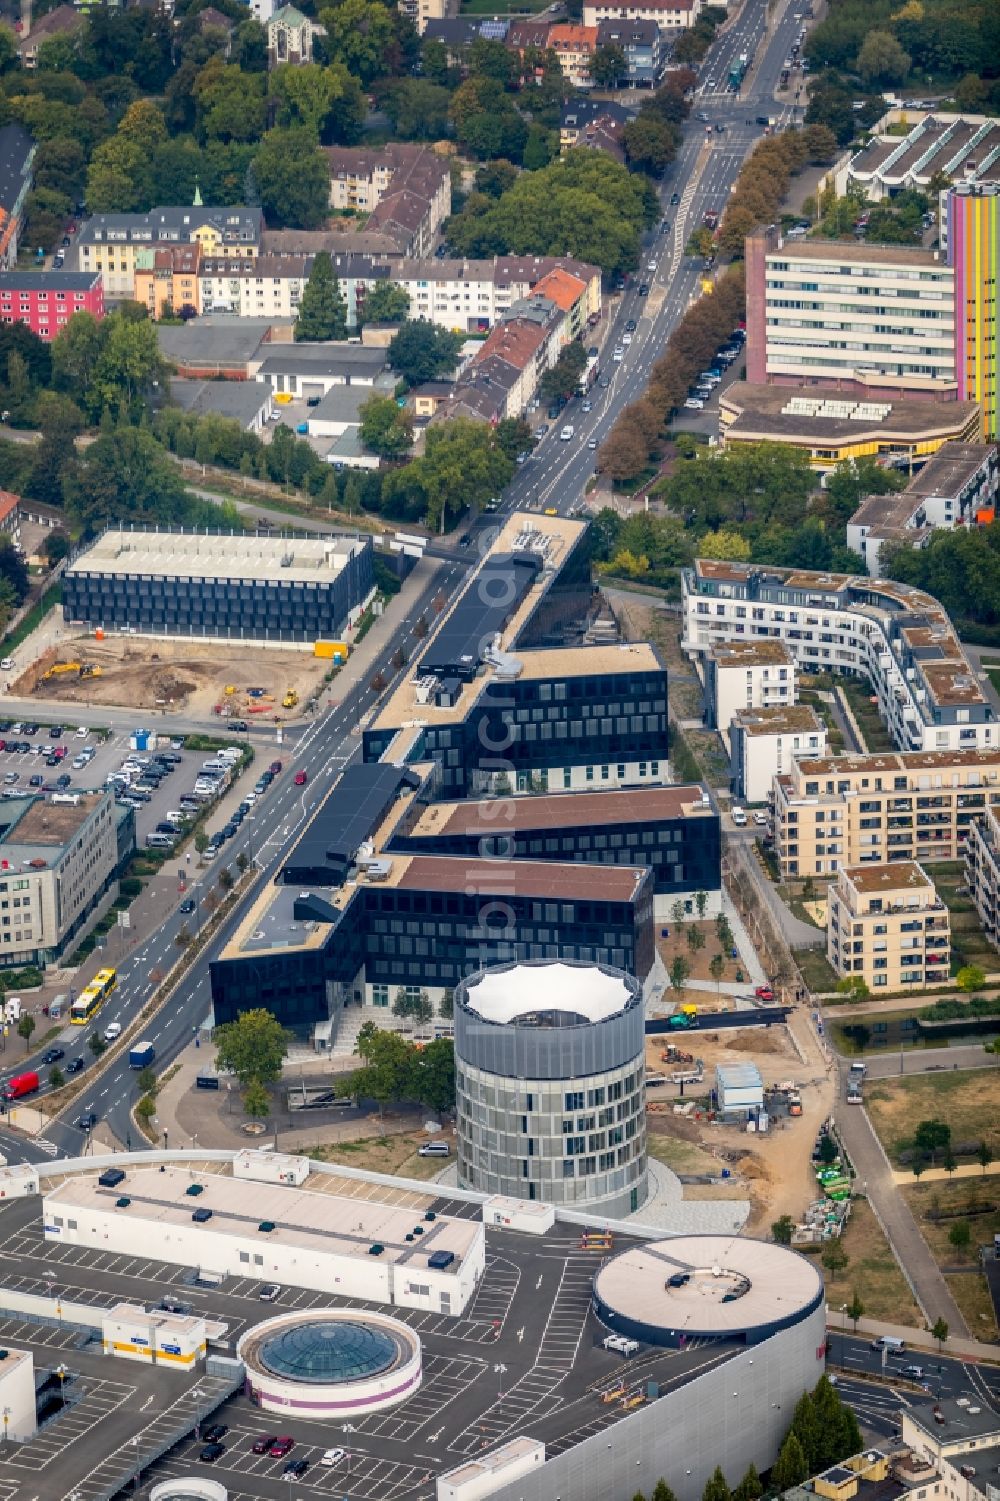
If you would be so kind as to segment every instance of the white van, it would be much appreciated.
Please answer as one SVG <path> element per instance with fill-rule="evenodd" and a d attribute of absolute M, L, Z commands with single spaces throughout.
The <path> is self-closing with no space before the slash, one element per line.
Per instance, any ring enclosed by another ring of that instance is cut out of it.
<path fill-rule="evenodd" d="M 570 441 L 574 436 L 575 429 L 573 425 L 569 424 L 563 426 L 559 435 L 561 441 Z"/>
<path fill-rule="evenodd" d="M 884 1350 L 890 1353 L 902 1353 L 905 1349 L 905 1342 L 900 1338 L 882 1335 L 872 1340 L 870 1348 L 875 1351 Z"/>
<path fill-rule="evenodd" d="M 431 1141 L 424 1144 L 419 1148 L 418 1155 L 422 1157 L 446 1157 L 450 1155 L 450 1147 L 448 1143 L 444 1141 Z"/>
<path fill-rule="evenodd" d="M 14 666 L 14 659 L 10 657 L 4 657 L 0 662 L 0 669 L 7 671 L 13 670 Z"/>
<path fill-rule="evenodd" d="M 121 1035 L 122 1027 L 120 1023 L 115 1021 L 110 1023 L 105 1030 L 103 1036 L 105 1043 L 113 1043 Z"/>

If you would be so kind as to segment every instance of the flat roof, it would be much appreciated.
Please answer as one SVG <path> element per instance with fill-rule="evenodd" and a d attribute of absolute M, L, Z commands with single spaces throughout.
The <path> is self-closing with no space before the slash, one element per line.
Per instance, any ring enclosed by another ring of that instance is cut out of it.
<path fill-rule="evenodd" d="M 918 1425 L 939 1444 L 951 1445 L 964 1439 L 978 1439 L 989 1435 L 1000 1434 L 1000 1416 L 985 1403 L 943 1397 L 937 1400 L 932 1399 L 908 1401 L 905 1411 L 906 1418 Z"/>
<path fill-rule="evenodd" d="M 665 670 L 656 649 L 650 642 L 629 642 L 625 643 L 583 645 L 576 647 L 531 649 L 519 654 L 522 670 L 519 676 L 528 680 L 561 676 L 571 677 L 627 671 L 650 671 Z"/>
<path fill-rule="evenodd" d="M 841 872 L 859 893 L 875 894 L 898 890 L 935 889 L 933 883 L 919 864 L 913 861 L 899 861 L 885 864 L 870 864 L 840 868 Z"/>
<path fill-rule="evenodd" d="M 347 766 L 307 826 L 283 866 L 283 872 L 328 867 L 338 881 L 343 878 L 344 868 L 375 833 L 391 808 L 398 818 L 401 809 L 396 806 L 401 790 L 415 791 L 422 779 L 413 769 L 382 762 L 356 762 Z"/>
<path fill-rule="evenodd" d="M 145 1221 L 151 1226 L 151 1246 L 166 1227 L 189 1227 L 195 1208 L 212 1209 L 211 1232 L 236 1237 L 256 1236 L 260 1222 L 270 1221 L 276 1228 L 268 1234 L 268 1243 L 326 1254 L 366 1258 L 373 1242 L 385 1246 L 383 1260 L 421 1269 L 433 1251 L 450 1250 L 456 1259 L 449 1271 L 456 1274 L 481 1232 L 480 1222 L 440 1215 L 432 1222 L 422 1223 L 421 1214 L 434 1200 L 430 1194 L 424 1206 L 406 1207 L 322 1191 L 315 1174 L 301 1187 L 240 1179 L 210 1170 L 200 1174 L 196 1167 L 167 1165 L 165 1170 L 127 1167 L 125 1181 L 113 1189 L 101 1189 L 96 1173 L 71 1176 L 45 1195 L 45 1204 L 100 1211 L 111 1217 Z M 421 1221 L 424 1233 L 411 1243 L 404 1237 Z M 195 1198 L 186 1192 L 193 1183 L 201 1183 L 204 1191 Z M 128 1208 L 117 1208 L 116 1199 L 129 1198 Z"/>
<path fill-rule="evenodd" d="M 848 264 L 861 265 L 868 263 L 880 266 L 895 264 L 903 267 L 936 268 L 946 275 L 953 275 L 952 271 L 940 254 L 920 246 L 870 244 L 865 242 L 834 240 L 789 240 L 785 238 L 776 249 L 767 251 L 767 259 L 778 258 L 791 264 L 797 261 L 843 262 Z"/>
<path fill-rule="evenodd" d="M 0 859 L 9 865 L 12 872 L 18 869 L 43 869 L 55 864 L 67 846 L 102 802 L 109 800 L 110 795 L 104 791 L 78 792 L 69 791 L 73 801 L 54 803 L 50 798 L 42 796 L 0 801 Z"/>
<path fill-rule="evenodd" d="M 993 750 L 958 749 L 947 751 L 924 751 L 879 753 L 799 759 L 796 764 L 800 776 L 819 776 L 833 774 L 859 774 L 896 771 L 900 772 L 941 771 L 951 768 L 1000 768 L 1000 749 Z"/>
<path fill-rule="evenodd" d="M 351 559 L 367 545 L 368 538 L 338 534 L 312 538 L 299 535 L 266 536 L 245 532 L 154 531 L 130 530 L 123 527 L 109 529 L 67 566 L 70 573 L 122 576 L 149 575 L 166 578 L 235 579 L 271 583 L 331 583 Z"/>
<path fill-rule="evenodd" d="M 515 511 L 507 518 L 495 536 L 482 564 L 468 577 L 462 590 L 445 612 L 409 672 L 378 713 L 370 729 L 402 729 L 414 724 L 441 724 L 461 721 L 488 681 L 496 674 L 492 668 L 462 685 L 451 705 L 439 706 L 419 686 L 436 675 L 430 666 L 438 631 L 446 630 L 452 617 L 467 595 L 479 587 L 479 580 L 488 559 L 493 555 L 536 551 L 542 558 L 542 567 L 499 633 L 500 653 L 510 653 L 520 633 L 548 587 L 553 575 L 559 571 L 587 528 L 585 523 L 565 517 Z M 526 652 L 521 665 L 533 654 Z"/>
<path fill-rule="evenodd" d="M 749 737 L 761 737 L 785 733 L 789 734 L 826 732 L 826 727 L 815 709 L 809 704 L 740 709 L 733 717 L 733 722 Z"/>
<path fill-rule="evenodd" d="M 554 961 L 511 965 L 482 973 L 465 987 L 465 1006 L 486 1022 L 505 1024 L 555 1011 L 582 1022 L 596 1023 L 620 1014 L 637 1001 L 637 991 L 629 986 L 623 974 L 613 972 L 603 966 Z"/>
<path fill-rule="evenodd" d="M 938 401 L 894 397 L 891 401 L 879 404 L 859 398 L 849 401 L 833 392 L 818 392 L 816 399 L 853 407 L 851 416 L 786 410 L 794 398 L 788 386 L 771 386 L 738 381 L 720 395 L 720 410 L 733 418 L 724 428 L 725 438 L 732 434 L 748 439 L 755 436 L 763 440 L 796 442 L 821 447 L 826 443 L 853 439 L 913 441 L 964 435 L 970 423 L 981 423 L 979 405 L 973 401 Z M 882 416 L 864 415 L 876 404 L 890 409 Z"/>
<path fill-rule="evenodd" d="M 716 817 L 712 804 L 701 802 L 703 791 L 699 784 L 673 784 L 665 787 L 625 788 L 619 790 L 566 792 L 504 799 L 502 820 L 497 818 L 498 798 L 428 804 L 409 833 L 410 837 L 427 837 L 446 834 L 481 836 L 535 830 L 548 830 L 579 826 L 600 826 L 650 823 L 682 817 Z"/>
<path fill-rule="evenodd" d="M 627 903 L 634 900 L 644 879 L 649 876 L 649 868 L 530 860 L 504 861 L 471 859 L 461 856 L 391 856 L 394 867 L 399 867 L 387 884 L 404 889 L 520 897 L 539 897 L 545 899 Z"/>
<path fill-rule="evenodd" d="M 764 640 L 756 641 L 715 642 L 707 653 L 718 668 L 760 665 L 791 665 L 795 660 L 785 642 Z M 700 565 L 713 560 L 699 560 Z"/>
<path fill-rule="evenodd" d="M 769 1326 L 806 1312 L 823 1294 L 822 1275 L 808 1259 L 782 1246 L 739 1236 L 680 1236 L 636 1246 L 607 1260 L 595 1274 L 594 1294 L 617 1313 L 633 1321 L 674 1331 L 720 1337 Z M 677 1273 L 690 1273 L 690 1280 L 682 1287 L 667 1287 L 668 1278 Z M 737 1294 L 729 1301 L 722 1301 L 730 1293 Z"/>
<path fill-rule="evenodd" d="M 103 1317 L 121 1322 L 142 1323 L 148 1328 L 161 1329 L 191 1338 L 204 1334 L 205 1318 L 199 1314 L 184 1315 L 157 1309 L 147 1310 L 141 1305 L 124 1302 L 113 1306 L 104 1313 Z"/>

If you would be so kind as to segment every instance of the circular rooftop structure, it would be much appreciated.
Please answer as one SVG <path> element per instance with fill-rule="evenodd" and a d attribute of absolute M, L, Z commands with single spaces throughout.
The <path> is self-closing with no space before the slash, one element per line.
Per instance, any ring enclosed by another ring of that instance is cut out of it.
<path fill-rule="evenodd" d="M 685 1236 L 635 1246 L 609 1259 L 594 1280 L 594 1307 L 600 1321 L 615 1332 L 653 1345 L 679 1347 L 693 1339 L 742 1342 L 751 1346 L 809 1318 L 825 1302 L 822 1277 L 809 1259 L 780 1245 L 727 1236 Z"/>
<path fill-rule="evenodd" d="M 387 1408 L 411 1395 L 421 1382 L 421 1349 L 419 1339 L 405 1324 L 379 1313 L 359 1314 L 355 1311 L 314 1309 L 271 1318 L 243 1335 L 236 1353 L 245 1363 L 250 1391 L 264 1411 L 279 1412 L 297 1411 L 312 1417 L 360 1416 Z"/>
<path fill-rule="evenodd" d="M 486 1023 L 542 1028 L 561 1028 L 586 1026 L 616 1017 L 638 1003 L 640 996 L 636 982 L 623 971 L 596 964 L 541 961 L 515 964 L 480 971 L 463 982 L 461 999 L 467 1010 Z"/>

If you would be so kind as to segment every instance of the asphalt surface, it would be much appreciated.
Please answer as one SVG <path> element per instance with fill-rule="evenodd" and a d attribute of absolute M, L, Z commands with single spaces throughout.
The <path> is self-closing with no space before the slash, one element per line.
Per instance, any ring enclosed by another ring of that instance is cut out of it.
<path fill-rule="evenodd" d="M 861 1425 L 882 1438 L 898 1432 L 900 1407 L 925 1400 L 966 1396 L 1000 1411 L 1000 1365 L 980 1364 L 947 1355 L 947 1346 L 940 1355 L 916 1349 L 893 1353 L 871 1348 L 871 1340 L 853 1335 L 846 1316 L 830 1311 L 828 1370 L 835 1375 L 841 1395 L 855 1411 Z M 919 1367 L 921 1376 L 907 1374 L 906 1367 Z"/>
<path fill-rule="evenodd" d="M 505 514 L 513 509 L 554 507 L 564 515 L 578 508 L 595 465 L 589 439 L 603 440 L 622 408 L 641 394 L 671 332 L 698 291 L 701 263 L 683 255 L 684 243 L 709 208 L 721 214 L 741 164 L 764 131 L 752 121 L 761 114 L 789 124 L 795 112 L 776 106 L 773 96 L 783 62 L 809 8 L 784 0 L 767 24 L 764 0 L 746 0 L 742 14 L 709 52 L 701 68 L 695 115 L 687 124 L 678 158 L 660 187 L 663 212 L 674 226 L 670 235 L 646 235 L 640 276 L 649 280 L 650 296 L 641 299 L 635 287 L 623 295 L 603 346 L 609 352 L 633 317 L 637 330 L 620 363 L 603 362 L 612 384 L 592 391 L 593 410 L 584 414 L 579 398 L 567 406 L 564 419 L 576 428 L 573 442 L 559 442 L 556 422 L 507 489 L 499 517 L 481 516 L 472 526 L 472 546 L 436 545 L 428 551 L 446 562 L 393 639 L 392 648 L 414 649 L 413 623 L 439 590 L 452 595 Z M 359 723 L 376 699 L 365 681 L 308 726 L 287 732 L 282 754 L 287 770 L 216 861 L 190 883 L 189 894 L 199 901 L 222 863 L 233 866 L 241 850 L 251 853 L 270 879 L 301 827 L 347 763 L 360 753 Z M 210 1009 L 209 963 L 237 928 L 251 897 L 241 900 L 165 1006 L 142 1034 L 155 1044 L 157 1070 L 162 1070 L 194 1037 Z M 176 956 L 176 934 L 186 922 L 173 905 L 156 933 L 119 963 L 119 988 L 94 1021 L 102 1030 L 113 1020 L 127 1021 L 153 996 L 155 971 L 167 971 Z M 105 1068 L 67 1113 L 72 1117 L 92 1108 L 123 1146 L 144 1147 L 131 1125 L 130 1109 L 137 1092 L 126 1055 Z M 11 1161 L 42 1160 L 53 1155 L 78 1155 L 87 1145 L 78 1129 L 60 1120 L 49 1127 L 40 1142 L 0 1129 L 0 1150 Z M 747 81 L 738 96 L 723 88 L 731 60 L 745 51 L 751 60 Z M 129 711 L 102 711 L 102 720 L 121 730 L 135 722 Z M 308 786 L 299 789 L 287 773 L 291 764 L 309 773 Z M 388 651 L 379 666 L 387 679 L 392 678 Z M 200 728 L 170 718 L 171 729 Z M 34 1066 L 30 1055 L 18 1063 L 19 1071 Z M 670 194 L 680 192 L 681 205 L 669 207 Z M 710 134 L 697 114 L 709 116 Z"/>

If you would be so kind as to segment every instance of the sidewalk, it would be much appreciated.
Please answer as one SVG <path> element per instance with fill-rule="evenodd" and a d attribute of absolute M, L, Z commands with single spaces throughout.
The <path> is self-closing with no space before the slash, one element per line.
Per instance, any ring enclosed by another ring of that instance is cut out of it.
<path fill-rule="evenodd" d="M 929 1330 L 913 1328 L 861 1318 L 857 1324 L 857 1334 L 862 1335 L 886 1335 L 904 1340 L 907 1345 L 938 1353 L 938 1343 Z M 1000 1347 L 981 1343 L 971 1339 L 949 1336 L 940 1352 L 944 1356 L 1000 1363 Z M 845 1333 L 843 1326 L 844 1321 L 839 1311 L 828 1305 L 827 1310 L 827 1327 L 829 1335 Z M 853 1320 L 847 1319 L 847 1335 L 854 1332 Z"/>

